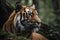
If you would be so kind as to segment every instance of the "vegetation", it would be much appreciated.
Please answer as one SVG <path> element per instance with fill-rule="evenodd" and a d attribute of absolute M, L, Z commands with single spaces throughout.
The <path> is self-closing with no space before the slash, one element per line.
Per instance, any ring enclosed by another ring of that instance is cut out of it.
<path fill-rule="evenodd" d="M 0 27 L 0 30 L 1 30 L 2 26 L 6 20 L 8 19 L 8 17 L 12 11 L 12 10 L 16 9 L 16 2 L 20 2 L 21 5 L 32 5 L 32 4 L 35 4 L 37 12 L 38 11 L 39 16 L 42 21 L 43 24 L 42 25 L 44 25 L 44 27 L 41 27 L 40 32 L 42 34 L 48 38 L 49 38 L 49 40 L 60 40 L 60 0 L 0 0 L 0 25 L 1 27 Z M 21 40 L 30 40 L 25 37 L 23 37 L 21 36 L 21 37 L 19 35 L 18 40 L 20 40 L 20 38 L 21 38 Z M 11 34 L 12 36 L 9 36 L 9 37 L 15 36 L 13 34 Z M 0 32 L 0 35 L 2 35 L 2 32 Z M 5 35 L 9 35 L 4 33 Z M 22 38 L 25 38 L 25 39 Z M 1 38 L 1 36 L 0 37 Z M 6 17 L 5 17 L 6 16 Z M 20 37 L 20 38 L 19 37 Z"/>

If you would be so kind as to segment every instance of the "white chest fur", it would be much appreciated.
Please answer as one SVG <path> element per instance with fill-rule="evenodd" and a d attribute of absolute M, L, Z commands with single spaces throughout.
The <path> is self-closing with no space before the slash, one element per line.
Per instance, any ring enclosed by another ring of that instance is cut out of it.
<path fill-rule="evenodd" d="M 21 18 L 20 15 L 17 17 L 17 21 L 18 25 L 16 25 L 20 28 L 20 32 L 21 31 L 25 30 L 23 24 L 22 26 L 21 21 L 22 19 L 23 21 L 23 16 L 21 20 L 20 19 Z"/>

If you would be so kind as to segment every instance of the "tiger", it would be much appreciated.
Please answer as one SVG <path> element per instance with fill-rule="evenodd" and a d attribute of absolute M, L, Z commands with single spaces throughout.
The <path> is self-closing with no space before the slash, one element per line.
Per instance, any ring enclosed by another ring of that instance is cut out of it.
<path fill-rule="evenodd" d="M 34 32 L 32 32 L 31 36 L 31 40 L 47 40 L 49 39 L 45 37 L 41 34 Z"/>
<path fill-rule="evenodd" d="M 15 9 L 11 14 L 8 19 L 3 26 L 3 31 L 5 26 L 6 28 L 6 29 L 9 33 L 9 25 L 10 27 L 12 23 L 15 28 L 16 26 L 17 20 L 20 20 L 21 21 L 22 20 L 24 20 L 29 19 L 27 20 L 33 23 L 37 23 L 35 24 L 39 23 L 38 24 L 42 22 L 41 21 L 39 17 L 38 18 L 38 14 L 36 10 L 35 9 L 34 5 L 29 7 L 24 6 L 26 5 L 22 6 L 22 9 L 18 12 L 16 13 Z M 21 20 L 19 18 L 18 16 L 21 14 L 22 16 Z M 25 13 L 25 11 L 26 11 L 26 12 Z M 30 14 L 30 12 L 31 12 L 31 13 Z M 37 26 L 38 26 L 39 25 L 37 25 Z"/>
<path fill-rule="evenodd" d="M 38 17 L 38 13 L 36 9 L 35 10 L 35 5 L 34 4 L 30 6 L 22 5 L 18 5 L 22 8 L 21 9 L 17 11 L 18 10 L 14 10 L 11 14 L 8 19 L 4 24 L 2 30 L 8 32 L 8 33 L 12 31 L 12 33 L 16 34 L 16 30 L 19 30 L 20 34 L 21 33 L 25 31 L 30 32 L 35 32 L 39 30 L 41 24 L 41 20 L 39 16 Z"/>

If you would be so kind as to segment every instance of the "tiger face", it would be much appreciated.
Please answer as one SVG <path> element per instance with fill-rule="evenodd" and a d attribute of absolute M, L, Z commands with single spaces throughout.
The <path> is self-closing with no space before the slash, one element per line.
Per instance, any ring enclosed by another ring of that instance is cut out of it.
<path fill-rule="evenodd" d="M 25 30 L 29 29 L 32 29 L 34 31 L 38 31 L 39 28 L 41 24 L 40 25 L 41 21 L 38 15 L 38 13 L 35 9 L 35 6 L 34 5 L 30 6 L 24 6 L 26 5 L 22 6 L 22 7 L 18 13 L 16 13 L 20 15 L 18 16 L 17 17 L 17 22 L 18 26 L 17 24 L 18 28 L 20 28 L 20 31 L 23 30 L 27 29 Z M 33 27 L 31 27 L 32 25 Z M 35 26 L 33 26 L 33 25 L 34 25 Z M 30 27 L 29 28 L 29 26 L 30 26 Z"/>

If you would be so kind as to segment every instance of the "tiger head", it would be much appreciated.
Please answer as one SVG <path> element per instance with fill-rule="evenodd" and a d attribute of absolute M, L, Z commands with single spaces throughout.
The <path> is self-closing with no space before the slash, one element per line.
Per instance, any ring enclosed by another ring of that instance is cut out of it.
<path fill-rule="evenodd" d="M 35 5 L 32 5 L 32 6 L 26 6 L 26 5 L 22 5 L 20 10 L 18 11 L 18 14 L 20 14 L 20 16 L 18 16 L 18 22 L 17 23 L 18 23 L 18 25 L 22 26 L 22 27 L 20 27 L 21 30 L 24 30 L 24 29 L 32 29 L 34 31 L 38 30 L 39 27 L 40 27 L 41 24 L 41 19 L 39 18 L 37 10 L 35 10 Z M 24 26 L 30 26 L 30 28 L 29 27 L 24 27 Z M 32 25 L 33 27 L 31 27 Z M 20 22 L 19 22 L 20 21 Z M 20 24 L 19 24 L 20 23 Z M 33 25 L 34 25 L 34 26 Z"/>

